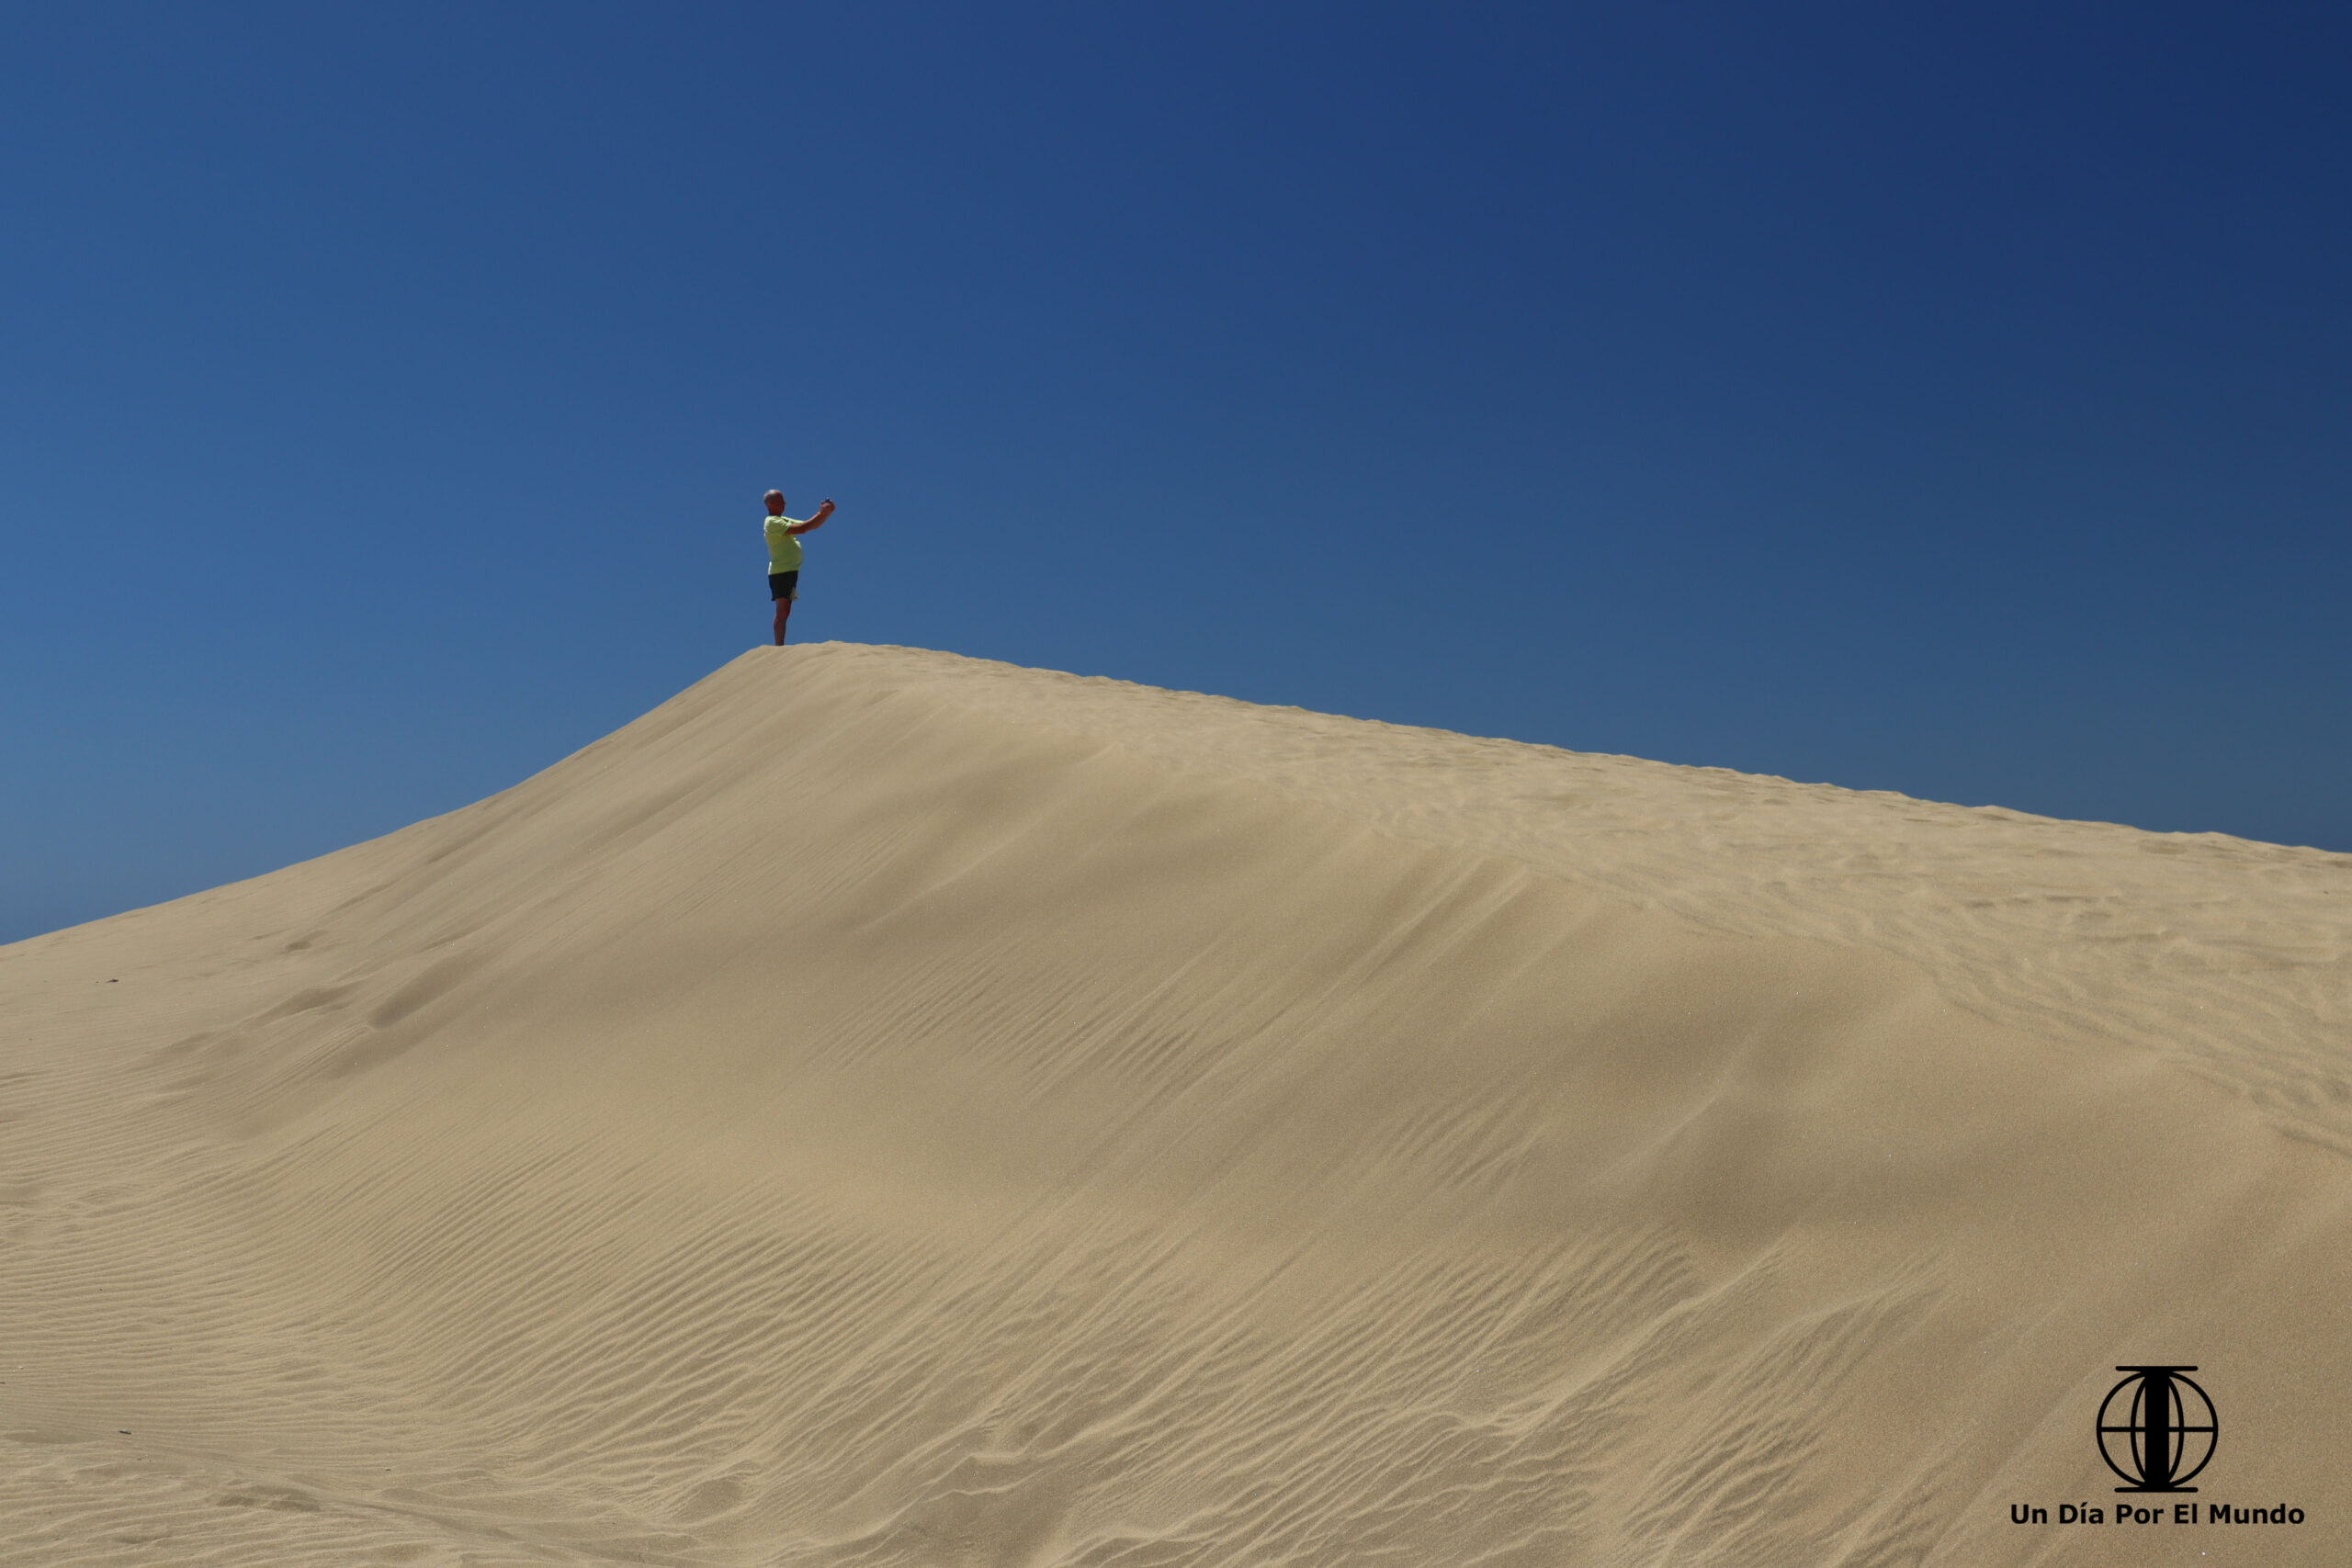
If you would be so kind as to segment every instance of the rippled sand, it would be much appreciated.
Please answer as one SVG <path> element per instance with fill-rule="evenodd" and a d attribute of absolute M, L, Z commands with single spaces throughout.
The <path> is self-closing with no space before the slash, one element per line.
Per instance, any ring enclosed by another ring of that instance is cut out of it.
<path fill-rule="evenodd" d="M 0 1563 L 1458 1564 L 2344 1563 L 2352 1549 L 2352 855 L 2069 822 L 1330 717 L 897 649 L 823 645 L 752 651 L 624 730 L 489 801 L 276 874 L 0 949 Z M 2303 1526 L 2015 1526 L 2009 1506 L 2113 1503 L 2091 1427 L 2119 1363 L 2194 1363 L 2223 1427 L 2199 1499 L 2303 1508 Z"/>

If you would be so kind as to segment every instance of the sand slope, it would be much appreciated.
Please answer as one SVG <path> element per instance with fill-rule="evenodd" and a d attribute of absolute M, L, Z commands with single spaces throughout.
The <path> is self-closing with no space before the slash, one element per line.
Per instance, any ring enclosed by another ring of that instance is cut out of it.
<path fill-rule="evenodd" d="M 821 645 L 751 652 L 628 728 L 490 801 L 271 876 L 0 949 L 0 1563 L 1309 1564 L 2342 1563 L 2352 1555 L 2352 856 L 1975 810 L 1327 717 L 899 649 Z M 2089 1429 L 2118 1362 L 2195 1362 L 2225 1427 L 2202 1499 L 2305 1509 L 2300 1527 L 2014 1526 L 2008 1505 L 2112 1501 Z"/>

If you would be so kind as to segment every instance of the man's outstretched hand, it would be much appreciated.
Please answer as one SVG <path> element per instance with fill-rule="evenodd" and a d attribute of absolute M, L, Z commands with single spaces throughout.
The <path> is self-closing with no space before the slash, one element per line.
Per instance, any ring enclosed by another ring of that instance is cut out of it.
<path fill-rule="evenodd" d="M 834 503 L 830 498 L 825 500 L 808 521 L 786 531 L 796 536 L 812 530 L 821 525 L 835 509 Z"/>

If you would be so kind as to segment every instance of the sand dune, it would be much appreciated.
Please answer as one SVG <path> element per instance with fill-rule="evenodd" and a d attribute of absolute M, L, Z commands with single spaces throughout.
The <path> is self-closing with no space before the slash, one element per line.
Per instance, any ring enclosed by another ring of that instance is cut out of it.
<path fill-rule="evenodd" d="M 752 651 L 613 737 L 480 805 L 266 877 L 0 949 L 0 1563 L 1464 1564 L 2344 1563 L 2352 1553 L 2352 855 L 2067 822 L 1334 718 L 892 649 L 826 645 Z M 2011 1505 L 2115 1504 L 2091 1427 L 2118 1364 L 2194 1363 L 2223 1427 L 2195 1502 L 2303 1510 L 2301 1525 L 2012 1524 Z"/>

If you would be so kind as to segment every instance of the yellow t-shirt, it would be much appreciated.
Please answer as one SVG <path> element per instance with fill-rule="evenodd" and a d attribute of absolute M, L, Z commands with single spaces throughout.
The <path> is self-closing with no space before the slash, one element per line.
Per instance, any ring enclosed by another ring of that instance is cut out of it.
<path fill-rule="evenodd" d="M 770 574 L 799 570 L 802 564 L 803 548 L 799 538 L 787 530 L 799 525 L 801 521 L 779 515 L 771 515 L 765 518 L 765 537 L 771 560 Z"/>

